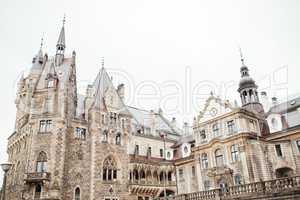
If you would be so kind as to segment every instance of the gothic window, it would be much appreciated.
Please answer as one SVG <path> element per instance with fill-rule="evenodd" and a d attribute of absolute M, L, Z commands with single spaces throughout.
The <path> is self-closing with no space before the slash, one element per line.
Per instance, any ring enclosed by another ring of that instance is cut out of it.
<path fill-rule="evenodd" d="M 103 132 L 102 138 L 102 142 L 108 142 L 108 132 L 109 131 L 105 130 Z"/>
<path fill-rule="evenodd" d="M 167 175 L 168 181 L 172 181 L 172 172 L 168 172 L 168 177 Z"/>
<path fill-rule="evenodd" d="M 83 140 L 87 139 L 86 138 L 86 129 L 84 128 L 76 127 L 75 132 L 75 138 Z"/>
<path fill-rule="evenodd" d="M 40 152 L 37 158 L 36 171 L 40 173 L 42 172 L 46 172 L 47 156 L 45 152 L 43 151 L 41 152 Z"/>
<path fill-rule="evenodd" d="M 80 192 L 80 188 L 77 187 L 75 190 L 75 199 L 73 200 L 80 200 L 81 195 Z"/>
<path fill-rule="evenodd" d="M 52 121 L 53 120 L 41 120 L 40 123 L 39 128 L 39 132 L 42 133 L 46 133 L 51 131 Z"/>
<path fill-rule="evenodd" d="M 139 145 L 135 145 L 135 149 L 134 153 L 135 155 L 139 155 Z"/>
<path fill-rule="evenodd" d="M 236 162 L 238 159 L 238 148 L 236 144 L 235 144 L 231 146 L 231 152 L 232 162 Z"/>
<path fill-rule="evenodd" d="M 300 151 L 300 140 L 296 141 L 296 143 L 299 153 Z"/>
<path fill-rule="evenodd" d="M 235 125 L 233 120 L 231 120 L 227 122 L 228 133 L 231 134 L 233 134 L 235 131 Z"/>
<path fill-rule="evenodd" d="M 184 153 L 188 153 L 188 147 L 186 145 L 184 148 Z"/>
<path fill-rule="evenodd" d="M 215 124 L 213 124 L 212 129 L 213 129 L 213 133 L 215 137 L 219 136 L 219 127 L 217 123 Z"/>
<path fill-rule="evenodd" d="M 142 169 L 140 172 L 140 177 L 141 179 L 145 179 L 146 178 L 144 170 Z"/>
<path fill-rule="evenodd" d="M 201 159 L 202 167 L 203 169 L 207 169 L 208 167 L 208 157 L 206 153 L 204 153 L 201 155 Z"/>
<path fill-rule="evenodd" d="M 220 167 L 224 165 L 223 155 L 221 150 L 219 149 L 218 148 L 215 152 L 216 166 Z"/>
<path fill-rule="evenodd" d="M 37 200 L 41 198 L 42 186 L 39 184 L 37 184 L 35 188 L 34 199 L 38 199 Z"/>
<path fill-rule="evenodd" d="M 103 181 L 115 181 L 117 178 L 117 166 L 115 160 L 110 156 L 106 158 L 103 163 Z"/>
<path fill-rule="evenodd" d="M 281 148 L 281 145 L 280 144 L 276 144 L 275 147 L 276 153 L 278 157 L 282 157 L 283 156 Z"/>
<path fill-rule="evenodd" d="M 121 145 L 121 133 L 117 133 L 115 141 L 116 145 Z"/>

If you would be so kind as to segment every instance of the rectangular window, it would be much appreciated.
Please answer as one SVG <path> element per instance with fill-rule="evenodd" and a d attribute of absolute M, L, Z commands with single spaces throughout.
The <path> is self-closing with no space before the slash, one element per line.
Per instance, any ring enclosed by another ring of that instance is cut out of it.
<path fill-rule="evenodd" d="M 160 157 L 163 158 L 163 149 L 160 149 Z"/>
<path fill-rule="evenodd" d="M 219 127 L 217 123 L 215 125 L 214 123 L 212 127 L 213 131 L 213 135 L 216 137 L 219 136 Z"/>
<path fill-rule="evenodd" d="M 37 167 L 36 171 L 40 173 L 43 172 L 47 171 L 46 170 L 46 162 L 42 161 L 38 161 L 37 164 L 36 169 Z"/>
<path fill-rule="evenodd" d="M 195 177 L 196 175 L 195 167 L 193 165 L 192 167 L 192 177 Z"/>
<path fill-rule="evenodd" d="M 280 144 L 276 144 L 275 147 L 277 156 L 280 157 L 282 157 L 283 156 L 281 148 L 281 145 Z"/>
<path fill-rule="evenodd" d="M 299 153 L 300 151 L 300 140 L 296 141 L 296 143 Z"/>
<path fill-rule="evenodd" d="M 238 159 L 238 148 L 236 144 L 235 144 L 231 146 L 231 152 L 232 162 L 236 162 Z"/>
<path fill-rule="evenodd" d="M 86 138 L 86 130 L 87 129 L 83 128 L 76 127 L 75 132 L 75 138 L 83 140 L 87 139 Z"/>
<path fill-rule="evenodd" d="M 233 120 L 231 120 L 227 122 L 228 132 L 229 134 L 233 134 L 235 131 L 235 125 Z"/>
<path fill-rule="evenodd" d="M 179 169 L 178 174 L 179 174 L 179 178 L 182 179 L 183 179 L 183 169 Z"/>
<path fill-rule="evenodd" d="M 135 150 L 134 154 L 137 155 L 139 155 L 139 145 L 135 145 Z"/>
<path fill-rule="evenodd" d="M 52 121 L 53 120 L 41 120 L 40 123 L 39 128 L 39 132 L 42 133 L 50 132 L 51 131 Z"/>
<path fill-rule="evenodd" d="M 152 152 L 152 148 L 150 147 L 148 147 L 147 156 L 150 157 L 151 157 Z"/>

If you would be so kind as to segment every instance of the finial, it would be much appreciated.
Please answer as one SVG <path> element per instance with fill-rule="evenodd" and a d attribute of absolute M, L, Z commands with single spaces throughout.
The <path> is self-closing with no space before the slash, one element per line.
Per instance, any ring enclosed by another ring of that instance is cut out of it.
<path fill-rule="evenodd" d="M 242 64 L 243 66 L 244 64 L 244 59 L 241 48 L 239 45 L 239 51 Z"/>
<path fill-rule="evenodd" d="M 44 36 L 42 36 L 40 45 L 40 49 L 42 49 L 44 40 Z"/>
<path fill-rule="evenodd" d="M 104 57 L 102 57 L 101 62 L 102 68 L 104 68 Z"/>
<path fill-rule="evenodd" d="M 66 19 L 66 15 L 64 13 L 63 22 L 63 27 L 65 25 Z"/>

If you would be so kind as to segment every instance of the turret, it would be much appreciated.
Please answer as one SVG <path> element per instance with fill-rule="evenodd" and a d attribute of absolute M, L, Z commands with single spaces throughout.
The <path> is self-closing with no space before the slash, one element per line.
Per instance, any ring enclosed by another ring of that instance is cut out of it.
<path fill-rule="evenodd" d="M 65 47 L 66 49 L 65 40 L 65 27 L 64 29 L 65 21 L 65 16 L 63 20 L 63 25 L 60 32 L 58 40 L 56 45 L 56 49 L 55 62 L 56 66 L 60 66 L 58 65 L 62 64 L 64 57 Z"/>
<path fill-rule="evenodd" d="M 238 93 L 239 91 L 241 99 L 242 107 L 243 107 L 247 109 L 256 113 L 263 114 L 264 112 L 263 106 L 260 104 L 257 89 L 258 87 L 255 82 L 250 76 L 248 67 L 245 65 L 243 56 L 241 50 L 240 51 L 241 61 L 242 65 L 240 69 L 241 77 L 239 84 Z"/>
<path fill-rule="evenodd" d="M 43 44 L 43 37 L 41 40 L 40 48 L 38 52 L 33 58 L 32 62 L 32 66 L 30 72 L 31 75 L 39 75 L 41 73 L 42 67 L 43 64 L 45 60 L 43 54 L 42 50 Z"/>

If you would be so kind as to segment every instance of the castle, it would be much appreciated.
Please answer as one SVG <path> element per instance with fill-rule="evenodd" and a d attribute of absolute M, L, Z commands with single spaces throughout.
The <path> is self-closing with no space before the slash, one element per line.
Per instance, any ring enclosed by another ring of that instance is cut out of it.
<path fill-rule="evenodd" d="M 42 46 L 33 60 L 29 74 L 19 80 L 16 101 L 17 108 L 15 130 L 8 140 L 7 152 L 9 156 L 8 161 L 13 165 L 7 176 L 6 197 L 10 200 L 38 200 L 148 200 L 158 197 L 208 190 L 295 175 L 300 173 L 300 98 L 281 103 L 274 101 L 271 105 L 263 91 L 259 98 L 257 85 L 251 76 L 242 56 L 241 78 L 238 90 L 241 98 L 242 106 L 233 105 L 228 101 L 224 101 L 213 94 L 208 98 L 204 108 L 194 120 L 191 133 L 187 134 L 163 116 L 162 111 L 149 111 L 129 106 L 124 103 L 125 93 L 125 85 L 121 84 L 115 88 L 104 66 L 100 70 L 92 84 L 88 85 L 84 96 L 77 93 L 76 66 L 76 54 L 73 50 L 71 57 L 66 57 L 65 28 L 63 24 L 56 46 L 56 53 L 53 57 L 43 53 Z"/>

